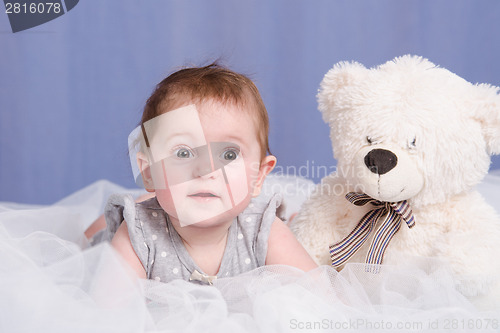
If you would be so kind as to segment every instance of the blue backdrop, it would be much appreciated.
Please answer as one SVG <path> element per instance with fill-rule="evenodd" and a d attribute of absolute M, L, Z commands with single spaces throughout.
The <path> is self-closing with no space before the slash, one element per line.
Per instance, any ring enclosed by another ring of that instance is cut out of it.
<path fill-rule="evenodd" d="M 334 166 L 327 126 L 322 122 L 315 98 L 318 86 L 324 74 L 339 60 L 356 60 L 368 66 L 380 64 L 399 55 L 410 54 L 421 55 L 471 81 L 500 85 L 500 1 L 420 0 L 348 0 L 280 0 L 276 1 L 192 0 L 141 1 L 137 0 L 82 0 L 73 10 L 54 20 L 32 29 L 12 34 L 6 13 L 0 14 L 0 200 L 33 203 L 51 203 L 99 179 L 106 179 L 130 187 L 134 186 L 127 155 L 127 136 L 140 120 L 142 106 L 157 82 L 173 70 L 183 65 L 207 63 L 217 58 L 235 70 L 248 74 L 254 79 L 262 94 L 270 115 L 271 125 L 270 143 L 281 168 L 309 166 L 309 170 L 318 170 L 315 174 L 302 167 L 303 175 L 317 180 L 323 175 L 320 166 Z M 492 168 L 500 168 L 500 158 L 495 157 Z"/>

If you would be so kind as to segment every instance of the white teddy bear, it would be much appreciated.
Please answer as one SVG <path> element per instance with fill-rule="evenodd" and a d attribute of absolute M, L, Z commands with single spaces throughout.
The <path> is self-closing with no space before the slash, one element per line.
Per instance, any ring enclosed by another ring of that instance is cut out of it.
<path fill-rule="evenodd" d="M 329 124 L 334 155 L 338 162 L 336 171 L 322 180 L 290 226 L 292 230 L 317 263 L 331 265 L 341 269 L 346 262 L 397 264 L 415 256 L 438 257 L 448 261 L 457 282 L 457 287 L 464 295 L 477 299 L 500 300 L 499 276 L 500 272 L 500 217 L 474 188 L 488 172 L 491 155 L 500 153 L 500 101 L 499 88 L 485 84 L 474 85 L 421 57 L 402 56 L 370 70 L 360 64 L 343 62 L 336 65 L 324 76 L 318 95 L 319 108 L 325 122 Z"/>

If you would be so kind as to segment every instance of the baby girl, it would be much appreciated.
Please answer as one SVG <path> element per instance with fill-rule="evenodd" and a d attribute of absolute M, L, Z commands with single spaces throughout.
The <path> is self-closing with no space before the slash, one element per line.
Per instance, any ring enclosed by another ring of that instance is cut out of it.
<path fill-rule="evenodd" d="M 316 265 L 279 216 L 282 198 L 277 193 L 267 201 L 251 200 L 259 195 L 265 178 L 276 164 L 276 158 L 268 154 L 268 115 L 258 90 L 249 78 L 215 64 L 206 67 L 182 69 L 172 74 L 159 83 L 146 104 L 135 144 L 140 147 L 136 157 L 142 183 L 148 192 L 155 193 L 151 199 L 136 203 L 130 195 L 114 195 L 110 197 L 105 213 L 107 228 L 98 238 L 111 240 L 112 246 L 123 256 L 139 277 L 167 282 L 177 278 L 204 284 L 212 284 L 215 279 L 237 275 L 263 265 L 278 264 L 291 265 L 303 270 L 313 269 Z"/>

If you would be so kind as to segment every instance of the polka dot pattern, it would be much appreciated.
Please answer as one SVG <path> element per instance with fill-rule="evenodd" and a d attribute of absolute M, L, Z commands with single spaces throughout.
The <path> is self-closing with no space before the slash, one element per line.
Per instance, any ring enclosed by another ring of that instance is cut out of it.
<path fill-rule="evenodd" d="M 144 242 L 145 248 L 137 246 L 141 261 L 146 267 L 148 277 L 154 280 L 164 282 L 179 278 L 188 278 L 193 267 L 184 267 L 183 255 L 185 257 L 190 254 L 176 253 L 183 244 L 179 244 L 179 238 L 175 229 L 170 230 L 171 222 L 167 213 L 162 210 L 156 202 L 146 202 L 136 215 L 135 226 L 137 228 L 135 245 Z M 258 201 L 253 201 L 248 204 L 248 209 L 243 216 L 238 216 L 236 228 L 231 229 L 231 236 L 228 240 L 228 246 L 230 241 L 231 249 L 237 249 L 239 255 L 224 262 L 219 277 L 230 277 L 249 270 L 256 266 L 260 257 L 255 245 L 255 241 L 261 233 L 259 227 L 263 218 L 274 214 L 264 214 L 267 208 Z M 266 219 L 262 224 L 271 222 Z M 268 206 L 274 208 L 274 202 Z"/>

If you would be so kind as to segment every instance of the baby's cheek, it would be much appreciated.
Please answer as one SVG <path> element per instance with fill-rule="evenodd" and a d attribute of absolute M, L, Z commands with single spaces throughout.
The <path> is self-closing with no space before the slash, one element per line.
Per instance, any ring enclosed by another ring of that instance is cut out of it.
<path fill-rule="evenodd" d="M 178 214 L 177 213 L 172 195 L 172 194 L 168 188 L 166 189 L 158 189 L 155 191 L 157 199 L 160 205 L 165 212 L 169 215 L 175 217 L 173 218 L 178 218 Z"/>
<path fill-rule="evenodd" d="M 155 190 L 164 190 L 168 188 L 167 178 L 166 178 L 164 165 L 163 160 L 162 161 L 156 162 L 152 164 L 150 168 L 151 172 L 151 175 Z"/>
<path fill-rule="evenodd" d="M 153 164 L 151 167 L 151 174 L 153 178 L 155 194 L 160 205 L 169 215 L 177 217 L 177 213 L 176 211 L 174 202 L 167 178 L 167 176 L 165 173 L 164 161 L 163 160 Z"/>
<path fill-rule="evenodd" d="M 260 163 L 258 160 L 247 163 L 246 167 L 247 173 L 247 180 L 250 192 L 253 193 L 255 187 L 258 180 L 259 173 L 260 169 Z"/>
<path fill-rule="evenodd" d="M 245 200 L 249 196 L 250 192 L 249 180 L 248 177 L 245 164 L 242 159 L 229 163 L 224 169 L 227 179 L 227 185 L 233 200 L 235 206 L 237 205 Z"/>

